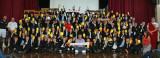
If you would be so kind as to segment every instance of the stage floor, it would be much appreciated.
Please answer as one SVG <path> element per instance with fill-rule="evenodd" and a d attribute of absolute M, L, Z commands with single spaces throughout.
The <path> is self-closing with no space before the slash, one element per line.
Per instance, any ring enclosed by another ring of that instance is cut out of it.
<path fill-rule="evenodd" d="M 5 55 L 11 55 L 11 57 L 9 58 L 142 58 L 140 57 L 144 54 L 130 54 L 126 55 L 126 53 L 113 53 L 115 52 L 107 53 L 96 53 L 98 54 L 94 53 L 84 53 L 86 54 L 78 53 L 79 54 L 71 53 L 61 53 L 47 52 L 36 52 L 22 53 L 13 53 L 9 52 L 9 49 L 7 48 L 4 49 L 4 47 L 3 49 L 1 45 L 0 48 L 2 50 L 2 54 Z M 154 56 L 153 54 L 153 58 L 160 58 L 160 57 Z"/>

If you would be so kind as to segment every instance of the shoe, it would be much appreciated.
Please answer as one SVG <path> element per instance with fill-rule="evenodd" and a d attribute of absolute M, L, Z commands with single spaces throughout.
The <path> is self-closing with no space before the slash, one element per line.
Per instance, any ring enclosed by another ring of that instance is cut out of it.
<path fill-rule="evenodd" d="M 76 50 L 75 49 L 75 53 L 78 53 L 80 51 Z"/>
<path fill-rule="evenodd" d="M 82 50 L 82 53 L 86 53 L 86 50 Z"/>
<path fill-rule="evenodd" d="M 6 47 L 4 43 L 3 43 L 2 47 Z"/>

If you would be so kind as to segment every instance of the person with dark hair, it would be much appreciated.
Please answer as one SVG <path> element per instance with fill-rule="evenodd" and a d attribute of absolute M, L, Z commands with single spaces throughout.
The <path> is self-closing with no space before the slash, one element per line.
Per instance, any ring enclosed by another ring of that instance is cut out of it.
<path fill-rule="evenodd" d="M 143 54 L 144 54 L 149 51 L 151 51 L 151 39 L 147 32 L 144 32 L 144 34 L 142 38 L 144 40 L 142 41 L 143 47 Z"/>
<path fill-rule="evenodd" d="M 133 53 L 138 54 L 141 52 L 142 44 L 137 41 L 140 39 L 136 38 L 135 41 L 135 43 L 133 45 Z"/>
<path fill-rule="evenodd" d="M 7 20 L 7 16 L 5 15 L 1 21 L 0 19 L 0 37 L 2 37 L 2 46 L 5 47 L 6 47 L 5 42 L 6 34 L 6 30 L 8 23 L 6 20 Z"/>
<path fill-rule="evenodd" d="M 9 46 L 10 51 L 13 52 L 18 52 L 19 42 L 18 41 L 18 37 L 14 37 L 14 41 L 10 43 L 12 44 Z"/>

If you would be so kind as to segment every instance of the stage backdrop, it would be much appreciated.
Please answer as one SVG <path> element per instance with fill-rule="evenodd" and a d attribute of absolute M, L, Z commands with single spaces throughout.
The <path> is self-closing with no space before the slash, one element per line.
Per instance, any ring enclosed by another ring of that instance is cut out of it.
<path fill-rule="evenodd" d="M 8 19 L 7 17 L 7 21 L 11 21 L 10 20 L 11 17 L 15 17 L 17 23 L 20 19 L 24 18 L 23 17 L 24 10 L 29 10 L 27 9 L 31 10 L 30 9 L 34 10 L 38 10 L 39 8 L 39 0 L 0 0 L 0 21 L 2 19 L 4 15 L 7 15 Z"/>
<path fill-rule="evenodd" d="M 143 21 L 148 22 L 146 23 L 150 22 L 150 18 L 155 16 L 155 4 L 154 6 L 151 2 L 151 0 L 108 0 L 108 4 L 109 6 L 108 7 L 109 11 L 113 10 L 115 14 L 117 12 L 127 14 L 125 13 L 130 12 L 130 15 L 135 17 L 137 22 L 139 23 Z"/>
<path fill-rule="evenodd" d="M 71 9 L 72 11 L 72 8 L 75 4 L 75 10 L 78 10 L 80 5 L 81 9 L 79 10 L 84 11 L 87 9 L 88 6 L 89 10 L 98 10 L 99 8 L 99 0 L 50 0 L 50 8 L 58 8 L 59 4 L 60 5 L 60 9 L 63 8 L 63 5 L 66 9 L 67 10 Z"/>

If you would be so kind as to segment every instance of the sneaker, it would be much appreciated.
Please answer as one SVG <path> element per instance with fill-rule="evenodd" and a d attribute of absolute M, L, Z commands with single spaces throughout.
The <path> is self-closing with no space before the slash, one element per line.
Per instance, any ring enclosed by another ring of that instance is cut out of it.
<path fill-rule="evenodd" d="M 82 53 L 86 53 L 86 50 L 82 50 Z"/>
<path fill-rule="evenodd" d="M 4 43 L 3 43 L 2 47 L 6 47 Z"/>
<path fill-rule="evenodd" d="M 76 50 L 75 49 L 75 53 L 78 53 L 80 51 Z"/>

